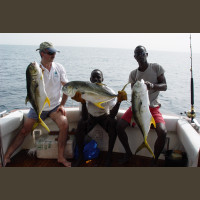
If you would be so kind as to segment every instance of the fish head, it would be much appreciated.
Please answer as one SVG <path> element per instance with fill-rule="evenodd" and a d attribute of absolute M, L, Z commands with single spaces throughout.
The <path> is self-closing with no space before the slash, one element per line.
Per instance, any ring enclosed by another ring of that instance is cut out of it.
<path fill-rule="evenodd" d="M 65 84 L 62 88 L 63 93 L 67 95 L 68 96 L 73 97 L 76 93 L 78 89 L 73 82 L 69 82 Z"/>
<path fill-rule="evenodd" d="M 32 62 L 34 63 L 30 63 L 27 68 L 27 71 L 33 76 L 35 76 L 39 74 L 41 70 L 38 64 L 36 63 L 38 62 Z"/>
<path fill-rule="evenodd" d="M 138 80 L 134 85 L 132 89 L 132 93 L 142 93 L 147 91 L 147 87 L 143 79 L 140 81 Z"/>

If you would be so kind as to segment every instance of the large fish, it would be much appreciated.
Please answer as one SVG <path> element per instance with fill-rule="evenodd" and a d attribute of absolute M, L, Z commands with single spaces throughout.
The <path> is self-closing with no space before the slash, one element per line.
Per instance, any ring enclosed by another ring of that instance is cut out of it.
<path fill-rule="evenodd" d="M 28 101 L 29 101 L 36 112 L 38 116 L 38 121 L 33 125 L 33 129 L 40 123 L 43 127 L 47 129 L 48 132 L 50 132 L 49 128 L 47 126 L 43 121 L 40 116 L 44 107 L 45 104 L 48 103 L 50 107 L 50 101 L 46 94 L 42 70 L 39 66 L 37 62 L 33 62 L 28 65 L 26 72 L 27 93 L 27 96 L 25 101 L 26 105 Z"/>
<path fill-rule="evenodd" d="M 134 85 L 132 89 L 132 109 L 133 117 L 131 121 L 131 125 L 133 121 L 133 118 L 140 129 L 142 133 L 144 138 L 144 142 L 138 147 L 135 153 L 136 153 L 142 149 L 142 148 L 146 147 L 153 156 L 155 158 L 154 154 L 149 145 L 147 142 L 147 138 L 150 128 L 151 124 L 153 124 L 155 128 L 156 126 L 155 121 L 150 112 L 149 107 L 149 99 L 147 87 L 143 79 L 141 81 L 137 81 Z"/>
<path fill-rule="evenodd" d="M 87 101 L 91 102 L 97 106 L 98 107 L 103 109 L 104 107 L 101 106 L 101 104 L 109 101 L 116 97 L 117 97 L 117 95 L 106 89 L 103 85 L 104 84 L 95 83 L 80 81 L 71 81 L 64 85 L 62 89 L 63 93 L 71 97 L 73 97 L 77 91 L 81 93 L 81 97 Z"/>

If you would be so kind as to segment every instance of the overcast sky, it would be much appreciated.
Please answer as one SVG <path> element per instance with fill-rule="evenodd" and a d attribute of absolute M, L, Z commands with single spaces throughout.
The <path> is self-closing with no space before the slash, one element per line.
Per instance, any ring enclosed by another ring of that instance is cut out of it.
<path fill-rule="evenodd" d="M 6 44 L 13 45 L 11 44 L 20 45 L 34 45 L 39 46 L 40 42 L 47 41 L 53 42 L 54 46 L 77 46 L 94 47 L 123 48 L 134 49 L 137 45 L 141 45 L 145 46 L 148 50 L 169 51 L 186 52 L 190 52 L 190 33 L 0 33 L 0 44 Z M 200 53 L 200 33 L 192 33 L 192 53 Z"/>

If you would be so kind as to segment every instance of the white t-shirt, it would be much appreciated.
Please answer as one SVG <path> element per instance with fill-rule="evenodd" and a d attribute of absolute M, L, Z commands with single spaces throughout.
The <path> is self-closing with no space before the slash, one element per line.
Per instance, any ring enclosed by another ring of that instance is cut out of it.
<path fill-rule="evenodd" d="M 61 98 L 62 93 L 61 91 L 62 87 L 62 83 L 61 82 L 67 83 L 68 81 L 66 74 L 66 72 L 64 68 L 61 64 L 53 62 L 52 65 L 51 70 L 49 71 L 41 64 L 42 69 L 44 70 L 43 74 L 44 80 L 45 88 L 47 95 L 50 100 L 50 106 L 46 103 L 44 108 L 43 111 L 49 111 L 53 109 L 60 104 L 62 97 Z"/>
<path fill-rule="evenodd" d="M 134 83 L 138 80 L 144 79 L 142 80 L 147 81 L 148 81 L 154 84 L 157 84 L 158 82 L 157 78 L 162 74 L 164 74 L 165 71 L 162 66 L 161 66 L 156 63 L 149 63 L 149 65 L 147 69 L 143 72 L 142 72 L 137 69 L 133 70 L 130 74 L 129 77 L 129 81 L 130 83 Z M 159 91 L 152 89 L 148 91 L 149 95 L 150 105 L 150 107 L 156 107 L 161 106 L 160 101 L 159 103 L 158 98 L 160 91 Z"/>
<path fill-rule="evenodd" d="M 95 117 L 98 117 L 105 114 L 109 114 L 111 109 L 115 106 L 116 102 L 116 98 L 115 98 L 111 100 L 100 105 L 105 108 L 103 109 L 102 109 L 96 106 L 92 103 L 90 102 L 86 102 L 87 107 L 88 111 L 88 113 Z M 103 87 L 106 87 L 107 90 L 110 91 L 115 94 L 115 91 L 110 88 L 106 86 Z M 82 106 L 81 103 L 79 109 L 82 110 Z"/>

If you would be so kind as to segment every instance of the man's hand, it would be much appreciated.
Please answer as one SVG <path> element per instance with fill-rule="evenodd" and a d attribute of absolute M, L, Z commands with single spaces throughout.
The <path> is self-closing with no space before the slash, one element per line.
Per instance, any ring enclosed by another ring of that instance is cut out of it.
<path fill-rule="evenodd" d="M 75 96 L 70 98 L 78 102 L 85 103 L 87 102 L 81 97 L 81 93 L 80 92 L 76 92 Z"/>
<path fill-rule="evenodd" d="M 151 83 L 147 81 L 145 81 L 145 83 L 147 87 L 148 90 L 150 90 L 154 88 L 154 84 Z"/>
<path fill-rule="evenodd" d="M 66 116 L 66 112 L 64 107 L 65 106 L 61 105 L 57 108 L 57 112 L 59 112 L 59 111 L 65 116 Z"/>
<path fill-rule="evenodd" d="M 124 91 L 118 91 L 117 101 L 120 102 L 125 101 L 123 100 L 127 100 L 127 93 Z"/>

